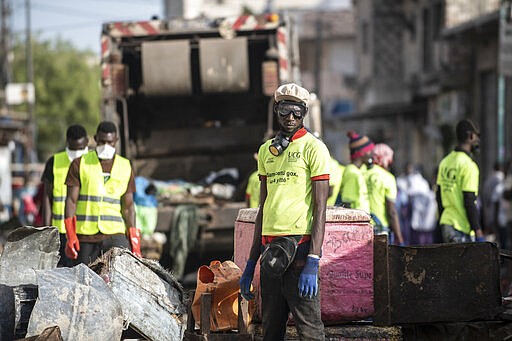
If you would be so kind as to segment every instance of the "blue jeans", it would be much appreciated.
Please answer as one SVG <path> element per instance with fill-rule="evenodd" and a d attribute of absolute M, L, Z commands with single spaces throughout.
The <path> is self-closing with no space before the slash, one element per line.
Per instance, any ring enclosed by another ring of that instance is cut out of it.
<path fill-rule="evenodd" d="M 444 244 L 445 243 L 462 243 L 471 242 L 473 241 L 470 235 L 457 230 L 452 226 L 448 225 L 441 225 L 441 231 Z"/>
<path fill-rule="evenodd" d="M 262 271 L 260 277 L 262 308 L 263 340 L 270 341 L 284 340 L 289 312 L 292 313 L 299 336 L 301 340 L 324 340 L 324 326 L 321 319 L 320 304 L 320 291 L 314 298 L 303 297 L 299 296 L 298 281 L 305 263 L 304 260 L 295 260 L 279 280 L 267 275 Z"/>

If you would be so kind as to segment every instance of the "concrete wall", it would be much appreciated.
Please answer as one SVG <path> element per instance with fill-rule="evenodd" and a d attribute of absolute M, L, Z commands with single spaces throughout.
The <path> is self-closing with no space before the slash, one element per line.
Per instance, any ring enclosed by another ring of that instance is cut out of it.
<path fill-rule="evenodd" d="M 323 138 L 334 157 L 340 160 L 344 159 L 345 128 L 338 123 L 341 116 L 352 114 L 355 110 L 355 87 L 356 69 L 354 24 L 352 11 L 336 11 L 309 13 L 307 16 L 302 13 L 296 13 L 298 16 L 297 20 L 300 30 L 299 36 L 301 59 L 301 71 L 302 83 L 306 88 L 317 91 L 321 99 L 323 123 Z M 316 64 L 320 65 L 320 70 L 316 71 Z M 317 85 L 317 77 L 321 82 Z M 317 31 L 321 27 L 321 34 Z"/>
<path fill-rule="evenodd" d="M 451 28 L 463 24 L 497 10 L 499 8 L 500 0 L 446 0 L 446 28 Z"/>

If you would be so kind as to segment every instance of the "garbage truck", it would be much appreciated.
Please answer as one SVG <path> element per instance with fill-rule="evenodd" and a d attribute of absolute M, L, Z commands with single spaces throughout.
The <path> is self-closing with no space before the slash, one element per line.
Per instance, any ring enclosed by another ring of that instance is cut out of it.
<path fill-rule="evenodd" d="M 188 195 L 179 198 L 159 201 L 157 230 L 168 233 L 173 227 L 174 214 L 178 204 L 196 204 L 199 226 L 192 249 L 202 252 L 210 248 L 233 253 L 233 225 L 239 209 L 245 207 L 244 200 L 245 181 L 256 166 L 253 156 L 262 142 L 273 135 L 276 123 L 272 110 L 273 93 L 279 85 L 289 82 L 300 83 L 298 37 L 291 17 L 275 14 L 264 14 L 215 19 L 189 19 L 179 18 L 131 22 L 111 22 L 103 24 L 101 41 L 102 118 L 116 122 L 120 128 L 120 152 L 132 161 L 136 175 L 158 180 L 180 179 L 186 182 L 198 183 L 217 171 L 234 169 L 238 175 L 235 192 L 224 191 L 220 196 Z"/>

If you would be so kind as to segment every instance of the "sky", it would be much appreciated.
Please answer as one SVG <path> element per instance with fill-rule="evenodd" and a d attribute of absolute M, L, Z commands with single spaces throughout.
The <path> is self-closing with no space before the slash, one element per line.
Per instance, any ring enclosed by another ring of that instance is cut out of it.
<path fill-rule="evenodd" d="M 33 34 L 39 33 L 43 39 L 52 39 L 58 37 L 70 42 L 78 49 L 89 49 L 100 55 L 100 36 L 102 23 L 112 21 L 147 20 L 156 15 L 162 18 L 163 10 L 162 0 L 30 0 L 31 6 L 31 25 Z M 25 6 L 25 0 L 10 0 L 12 14 L 11 19 L 11 28 L 14 32 L 24 34 L 26 25 Z"/>
<path fill-rule="evenodd" d="M 71 42 L 78 50 L 90 49 L 98 55 L 100 54 L 100 36 L 102 24 L 106 22 L 119 21 L 136 21 L 149 20 L 152 16 L 164 17 L 163 0 L 29 0 L 31 5 L 31 24 L 33 35 L 38 35 L 44 39 L 53 39 L 58 37 Z M 297 0 L 271 0 L 276 9 L 293 7 L 297 6 L 312 7 L 318 6 L 329 9 L 349 7 L 351 0 L 309 0 L 305 2 L 297 2 Z M 8 0 L 11 7 L 11 29 L 16 33 L 24 35 L 26 24 L 26 9 L 25 4 L 27 0 Z M 213 13 L 211 8 L 207 8 L 208 3 L 217 3 L 213 0 L 186 0 L 185 15 L 196 16 L 205 11 Z M 261 11 L 269 0 L 223 0 L 227 3 L 238 4 L 244 3 L 256 11 Z"/>

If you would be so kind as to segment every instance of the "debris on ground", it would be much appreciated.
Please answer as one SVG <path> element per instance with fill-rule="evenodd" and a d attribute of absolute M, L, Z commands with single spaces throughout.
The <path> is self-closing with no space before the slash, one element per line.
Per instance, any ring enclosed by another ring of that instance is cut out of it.
<path fill-rule="evenodd" d="M 121 305 L 114 294 L 100 276 L 82 263 L 72 268 L 60 268 L 49 270 L 42 270 L 37 272 L 39 294 L 31 315 L 26 336 L 33 336 L 41 333 L 48 327 L 57 325 L 60 329 L 64 340 L 120 340 L 124 324 Z"/>
<path fill-rule="evenodd" d="M 58 229 L 55 227 L 40 227 L 24 226 L 16 229 L 8 235 L 6 244 L 3 252 L 0 258 L 0 284 L 4 284 L 9 286 L 30 285 L 37 285 L 36 276 L 36 270 L 52 269 L 57 267 L 59 259 L 59 252 L 60 242 Z"/>
<path fill-rule="evenodd" d="M 185 317 L 186 311 L 183 290 L 178 281 L 156 261 L 138 258 L 126 249 L 113 248 L 89 266 L 101 276 L 122 306 L 124 320 L 141 335 L 151 340 L 168 340 L 172 341 L 182 340 L 186 326 Z"/>

